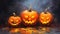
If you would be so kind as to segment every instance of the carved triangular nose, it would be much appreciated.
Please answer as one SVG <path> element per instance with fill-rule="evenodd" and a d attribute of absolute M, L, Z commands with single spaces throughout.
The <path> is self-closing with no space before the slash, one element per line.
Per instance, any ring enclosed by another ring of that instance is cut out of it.
<path fill-rule="evenodd" d="M 28 18 L 28 20 L 31 20 L 31 18 Z"/>

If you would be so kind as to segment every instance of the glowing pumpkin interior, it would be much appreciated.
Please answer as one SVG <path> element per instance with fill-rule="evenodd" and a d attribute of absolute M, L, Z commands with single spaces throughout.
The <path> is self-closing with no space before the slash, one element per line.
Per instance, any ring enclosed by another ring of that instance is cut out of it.
<path fill-rule="evenodd" d="M 49 12 L 42 12 L 41 11 L 40 15 L 39 19 L 40 17 L 40 22 L 43 24 L 48 24 L 53 18 L 52 19 L 52 14 Z"/>
<path fill-rule="evenodd" d="M 27 24 L 31 24 L 35 23 L 38 17 L 38 13 L 36 11 L 30 10 L 32 11 L 26 10 L 22 12 L 21 15 L 23 21 Z"/>
<path fill-rule="evenodd" d="M 21 22 L 21 18 L 17 16 L 11 16 L 8 21 L 10 24 L 14 26 L 17 25 Z"/>

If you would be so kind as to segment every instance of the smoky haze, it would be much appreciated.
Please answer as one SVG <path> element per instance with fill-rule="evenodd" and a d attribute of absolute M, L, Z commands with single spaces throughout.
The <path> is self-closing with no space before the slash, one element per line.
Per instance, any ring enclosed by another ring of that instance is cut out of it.
<path fill-rule="evenodd" d="M 26 9 L 29 9 L 31 6 L 31 9 L 36 10 L 38 12 L 43 11 L 49 7 L 49 9 L 47 10 L 49 10 L 54 14 L 58 21 L 59 23 L 60 18 L 59 14 L 60 14 L 59 10 L 60 12 L 59 8 L 60 10 L 59 6 L 59 2 L 60 4 L 59 0 L 1 0 L 0 5 L 0 20 L 1 24 L 6 24 L 8 20 L 9 16 L 11 16 L 13 12 L 16 12 L 17 15 L 20 15 L 20 11 L 21 12 Z"/>

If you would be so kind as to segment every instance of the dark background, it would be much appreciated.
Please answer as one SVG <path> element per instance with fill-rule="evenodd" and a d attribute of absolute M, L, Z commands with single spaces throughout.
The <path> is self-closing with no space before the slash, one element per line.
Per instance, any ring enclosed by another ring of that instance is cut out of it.
<path fill-rule="evenodd" d="M 19 15 L 20 12 L 22 11 L 23 9 L 22 9 L 24 6 L 22 7 L 22 5 L 18 5 L 21 6 L 22 8 L 17 8 L 17 7 L 14 7 L 15 3 L 18 1 L 20 2 L 23 2 L 28 0 L 0 0 L 0 26 L 4 26 L 7 25 L 7 22 L 10 15 L 12 15 L 13 12 L 16 12 L 17 15 Z M 54 24 L 60 25 L 60 0 L 53 0 L 53 3 L 54 4 L 52 8 L 52 12 L 54 14 L 54 19 L 55 21 L 54 21 Z M 11 8 L 10 6 L 12 6 Z M 17 11 L 19 11 L 18 13 Z M 26 7 L 25 7 L 26 8 Z M 11 9 L 12 8 L 12 9 Z M 11 9 L 11 10 L 10 9 Z"/>

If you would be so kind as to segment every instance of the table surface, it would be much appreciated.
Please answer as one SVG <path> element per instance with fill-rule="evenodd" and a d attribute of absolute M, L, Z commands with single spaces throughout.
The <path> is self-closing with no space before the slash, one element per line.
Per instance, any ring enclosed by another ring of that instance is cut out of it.
<path fill-rule="evenodd" d="M 0 28 L 0 34 L 60 34 L 60 28 L 54 27 L 55 28 L 51 27 L 42 27 L 34 28 L 30 27 L 24 28 L 10 28 L 6 27 L 4 28 Z"/>

